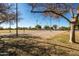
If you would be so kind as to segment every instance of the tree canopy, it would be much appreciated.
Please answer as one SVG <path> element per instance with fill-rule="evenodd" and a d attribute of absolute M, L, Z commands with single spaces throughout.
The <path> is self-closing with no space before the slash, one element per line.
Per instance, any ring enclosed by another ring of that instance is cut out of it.
<path fill-rule="evenodd" d="M 14 6 L 14 4 L 11 4 L 7 3 L 9 4 L 1 3 L 0 4 L 0 24 L 1 24 L 5 22 L 12 21 L 12 22 L 15 21 L 16 17 L 16 13 L 14 9 L 15 9 Z"/>
<path fill-rule="evenodd" d="M 71 22 L 71 20 L 67 17 L 65 16 L 68 12 L 71 16 L 71 18 L 74 17 L 77 12 L 78 7 L 78 3 L 76 7 L 75 8 L 74 4 L 69 3 L 71 4 L 65 3 L 31 3 L 33 4 L 29 4 L 32 8 L 31 12 L 34 13 L 41 13 L 45 16 L 50 16 L 56 18 L 60 18 L 61 17 L 68 21 L 70 24 Z M 76 18 L 78 18 L 77 16 Z"/>

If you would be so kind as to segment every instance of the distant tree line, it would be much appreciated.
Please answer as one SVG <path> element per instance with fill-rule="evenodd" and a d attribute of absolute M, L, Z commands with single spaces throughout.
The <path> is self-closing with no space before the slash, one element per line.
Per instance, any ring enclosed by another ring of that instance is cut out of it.
<path fill-rule="evenodd" d="M 43 28 L 41 25 L 37 25 L 34 27 L 18 27 L 19 30 L 70 30 L 70 27 L 67 27 L 63 26 L 59 27 L 56 25 L 51 26 L 51 27 L 47 25 L 46 24 Z M 17 28 L 6 28 L 0 27 L 0 30 L 15 30 Z M 77 26 L 76 29 L 78 29 Z"/>

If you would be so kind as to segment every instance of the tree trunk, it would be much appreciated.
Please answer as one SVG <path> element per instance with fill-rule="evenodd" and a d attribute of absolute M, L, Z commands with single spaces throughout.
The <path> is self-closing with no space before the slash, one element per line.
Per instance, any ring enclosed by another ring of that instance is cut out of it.
<path fill-rule="evenodd" d="M 70 34 L 70 38 L 69 42 L 71 43 L 75 43 L 75 25 L 71 23 Z"/>
<path fill-rule="evenodd" d="M 78 28 L 79 31 L 79 25 L 77 26 Z"/>

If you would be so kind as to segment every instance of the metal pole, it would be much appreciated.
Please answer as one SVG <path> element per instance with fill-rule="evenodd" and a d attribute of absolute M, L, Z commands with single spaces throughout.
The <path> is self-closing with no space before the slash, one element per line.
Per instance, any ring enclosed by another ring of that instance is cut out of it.
<path fill-rule="evenodd" d="M 16 3 L 16 37 L 18 37 L 18 3 Z"/>
<path fill-rule="evenodd" d="M 11 34 L 11 21 L 9 19 L 9 31 Z"/>

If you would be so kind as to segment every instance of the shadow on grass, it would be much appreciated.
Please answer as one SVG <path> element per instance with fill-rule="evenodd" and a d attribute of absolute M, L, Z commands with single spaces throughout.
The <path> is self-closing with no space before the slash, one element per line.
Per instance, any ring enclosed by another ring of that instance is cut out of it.
<path fill-rule="evenodd" d="M 10 35 L 4 35 L 0 36 L 0 38 L 27 38 L 27 39 L 30 38 L 37 38 L 41 39 L 42 38 L 38 36 L 34 36 L 26 34 L 19 34 L 18 37 L 15 35 L 17 34 L 12 34 Z"/>
<path fill-rule="evenodd" d="M 0 42 L 0 53 L 6 53 L 8 54 L 6 55 L 13 56 L 22 56 L 20 55 L 24 56 L 28 56 L 26 55 L 33 56 L 45 56 L 58 55 L 69 55 L 68 51 L 65 50 L 61 48 L 56 48 L 58 47 L 56 46 L 61 47 L 73 50 L 78 51 L 79 51 L 79 50 L 74 48 L 68 47 L 61 45 L 55 44 L 48 42 L 42 42 L 34 40 L 34 38 L 37 38 L 42 39 L 39 37 L 33 36 L 25 34 L 23 35 L 24 34 L 19 34 L 19 38 L 26 38 L 24 39 L 28 38 L 26 39 L 33 38 L 30 40 L 17 40 L 13 42 L 6 42 L 2 40 Z M 3 35 L 5 36 L 1 36 L 1 38 L 6 38 L 4 39 L 9 38 L 16 38 L 16 35 L 9 35 L 11 36 L 7 35 Z M 42 43 L 44 44 L 42 45 L 37 45 L 41 43 Z M 1 45 L 2 43 L 2 47 Z M 6 54 L 2 54 L 4 55 Z M 46 44 L 48 45 L 45 45 Z"/>
<path fill-rule="evenodd" d="M 79 42 L 74 42 L 74 44 L 79 44 Z"/>
<path fill-rule="evenodd" d="M 5 50 L 4 51 L 8 53 L 9 56 L 18 56 L 23 55 L 28 56 L 26 55 L 33 56 L 45 56 L 58 55 L 68 55 L 68 53 L 65 53 L 67 52 L 61 49 L 58 49 L 56 52 L 56 49 L 51 47 L 46 48 L 41 46 L 36 46 L 33 44 L 20 45 L 10 44 L 6 44 L 4 48 L 4 50 L 3 48 L 2 51 Z M 58 52 L 57 53 L 57 51 L 58 51 Z M 1 50 L 0 50 L 0 51 L 1 51 Z"/>
<path fill-rule="evenodd" d="M 55 44 L 51 44 L 43 42 L 28 42 L 30 41 L 26 42 L 25 43 L 25 39 L 24 41 L 20 40 L 21 41 L 16 41 L 12 43 L 5 43 L 5 44 L 1 49 L 0 47 L 0 52 L 4 51 L 4 52 L 8 53 L 9 56 L 18 56 L 22 55 L 25 56 L 23 55 L 28 56 L 26 55 L 33 56 L 45 56 L 58 55 L 70 55 L 67 53 L 68 52 L 60 48 L 56 48 L 56 45 Z M 41 43 L 48 44 L 50 44 L 48 46 L 42 45 L 37 45 Z M 57 46 L 58 46 L 58 45 L 57 44 Z"/>

